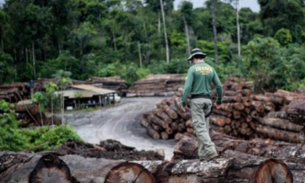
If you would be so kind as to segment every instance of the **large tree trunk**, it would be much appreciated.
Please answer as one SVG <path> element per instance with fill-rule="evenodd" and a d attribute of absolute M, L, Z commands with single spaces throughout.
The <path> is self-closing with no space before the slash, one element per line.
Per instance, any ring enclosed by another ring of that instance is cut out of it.
<path fill-rule="evenodd" d="M 113 42 L 115 52 L 117 49 L 116 41 L 116 37 L 114 31 L 112 29 Z"/>
<path fill-rule="evenodd" d="M 34 41 L 32 41 L 32 55 L 33 69 L 33 79 L 36 79 L 36 61 L 35 52 L 35 48 Z"/>
<path fill-rule="evenodd" d="M 138 48 L 139 60 L 140 68 L 142 68 L 142 59 L 141 46 L 140 42 L 138 42 Z"/>
<path fill-rule="evenodd" d="M 213 0 L 212 11 L 212 19 L 213 29 L 214 39 L 214 43 L 215 59 L 215 63 L 218 63 L 218 47 L 217 36 L 216 21 L 216 10 L 217 0 Z"/>
<path fill-rule="evenodd" d="M 72 155 L 59 157 L 52 155 L 43 155 L 45 156 L 27 154 L 20 157 L 19 164 L 17 159 L 15 164 L 5 168 L 0 175 L 1 182 L 12 183 L 69 183 L 111 183 L 123 182 L 146 183 L 155 183 L 155 180 L 151 173 L 141 165 L 137 163 L 133 163 L 122 160 L 113 160 L 90 158 L 85 158 L 80 156 Z M 2 160 L 4 156 L 7 160 L 3 163 L 7 163 L 9 159 L 13 161 L 15 157 L 19 158 L 16 154 L 11 154 L 9 155 L 0 156 L 0 160 Z"/>
<path fill-rule="evenodd" d="M 236 0 L 236 21 L 237 31 L 237 35 L 238 51 L 238 56 L 241 56 L 241 42 L 240 37 L 241 39 L 240 31 L 239 16 L 239 8 L 238 10 L 239 6 L 239 0 Z"/>
<path fill-rule="evenodd" d="M 2 37 L 1 39 L 1 48 L 3 52 L 4 50 L 4 41 Z"/>
<path fill-rule="evenodd" d="M 159 12 L 158 14 L 158 33 L 159 37 L 161 33 L 161 17 Z"/>
<path fill-rule="evenodd" d="M 28 56 L 29 58 L 27 46 L 25 49 L 26 62 L 27 64 L 29 60 Z"/>
<path fill-rule="evenodd" d="M 205 161 L 193 160 L 175 161 L 171 162 L 163 161 L 139 161 L 127 162 L 123 160 L 113 160 L 90 158 L 85 158 L 80 156 L 72 155 L 58 157 L 53 155 L 33 155 L 27 154 L 21 155 L 12 153 L 0 156 L 0 160 L 4 160 L 3 164 L 6 165 L 1 171 L 0 178 L 3 182 L 10 183 L 38 183 L 40 182 L 49 183 L 59 182 L 64 183 L 76 183 L 80 182 L 85 183 L 112 183 L 123 182 L 146 183 L 156 183 L 181 182 L 204 183 L 213 182 L 217 183 L 248 182 L 256 183 L 267 182 L 272 179 L 277 182 L 293 183 L 292 173 L 294 173 L 294 182 L 301 182 L 304 176 L 293 170 L 305 171 L 302 167 L 295 164 L 291 164 L 287 165 L 280 161 L 258 157 L 232 151 L 228 151 L 222 155 L 223 157 L 209 162 Z M 289 171 L 292 166 L 293 172 Z"/>
<path fill-rule="evenodd" d="M 170 61 L 170 53 L 168 40 L 167 33 L 166 22 L 165 18 L 165 14 L 163 6 L 163 0 L 160 0 L 161 11 L 162 15 L 164 30 L 164 34 L 166 50 L 166 60 L 168 64 Z"/>
<path fill-rule="evenodd" d="M 186 39 L 187 45 L 187 52 L 190 56 L 191 50 L 190 42 L 189 33 L 188 26 L 184 16 L 183 15 L 183 20 L 185 28 Z"/>

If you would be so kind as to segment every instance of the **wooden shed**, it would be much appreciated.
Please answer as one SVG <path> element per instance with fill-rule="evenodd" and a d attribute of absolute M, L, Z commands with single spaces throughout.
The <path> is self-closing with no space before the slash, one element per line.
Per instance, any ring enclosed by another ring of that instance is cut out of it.
<path fill-rule="evenodd" d="M 57 92 L 57 94 L 59 94 L 63 93 L 65 100 L 65 108 L 69 107 L 69 108 L 73 107 L 74 108 L 78 105 L 84 105 L 89 107 L 94 106 L 104 106 L 112 103 L 114 104 L 115 103 L 114 99 L 114 95 L 117 91 L 101 88 L 99 88 L 92 85 L 86 85 L 83 84 L 79 85 L 73 85 L 66 90 L 61 92 L 61 91 Z"/>

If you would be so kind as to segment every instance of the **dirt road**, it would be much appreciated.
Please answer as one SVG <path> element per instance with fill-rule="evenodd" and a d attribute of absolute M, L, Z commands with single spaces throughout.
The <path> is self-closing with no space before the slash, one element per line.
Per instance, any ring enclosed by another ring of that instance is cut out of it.
<path fill-rule="evenodd" d="M 134 147 L 138 150 L 149 150 L 164 149 L 165 153 L 165 157 L 169 160 L 172 156 L 173 150 L 175 144 L 175 140 L 154 140 L 147 135 L 145 128 L 140 125 L 140 121 L 142 113 L 151 110 L 156 106 L 154 105 L 158 103 L 164 98 L 123 98 L 120 104 L 110 108 L 106 109 L 98 110 L 90 112 L 77 112 L 66 114 L 66 122 L 74 127 L 77 132 L 86 142 L 98 144 L 101 140 L 112 139 L 117 140 L 126 145 Z"/>

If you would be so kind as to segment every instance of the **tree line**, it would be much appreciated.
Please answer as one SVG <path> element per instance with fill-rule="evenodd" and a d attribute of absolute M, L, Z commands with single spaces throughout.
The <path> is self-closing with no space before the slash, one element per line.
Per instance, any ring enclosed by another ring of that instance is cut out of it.
<path fill-rule="evenodd" d="M 118 75 L 127 80 L 129 84 L 151 73 L 185 73 L 189 66 L 186 60 L 192 48 L 198 47 L 208 54 L 206 61 L 215 67 L 223 78 L 227 74 L 236 74 L 255 80 L 260 89 L 266 88 L 275 89 L 279 87 L 289 89 L 296 87 L 305 87 L 305 57 L 304 53 L 305 29 L 305 5 L 303 0 L 257 0 L 261 8 L 260 12 L 254 12 L 248 8 L 238 8 L 239 0 L 207 0 L 202 7 L 194 8 L 192 3 L 188 1 L 182 1 L 177 10 L 174 7 L 174 0 L 33 0 L 6 0 L 0 11 L 0 83 L 6 83 L 50 77 L 60 69 L 71 72 L 73 79 L 84 80 L 91 76 L 111 76 Z"/>

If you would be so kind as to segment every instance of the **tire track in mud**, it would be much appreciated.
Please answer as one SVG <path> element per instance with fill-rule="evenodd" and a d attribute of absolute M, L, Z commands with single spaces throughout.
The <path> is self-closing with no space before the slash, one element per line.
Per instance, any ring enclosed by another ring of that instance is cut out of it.
<path fill-rule="evenodd" d="M 175 142 L 174 140 L 155 140 L 149 137 L 146 132 L 146 129 L 140 125 L 140 120 L 143 113 L 153 109 L 157 103 L 161 102 L 162 98 L 123 98 L 120 104 L 116 106 L 109 108 L 91 112 L 82 112 L 74 114 L 75 116 L 68 120 L 68 124 L 72 125 L 80 136 L 87 142 L 96 144 L 103 140 L 109 139 L 113 139 L 117 140 L 126 145 L 134 147 L 138 150 L 149 150 L 164 149 L 165 153 L 166 159 L 170 159 L 171 158 Z"/>

